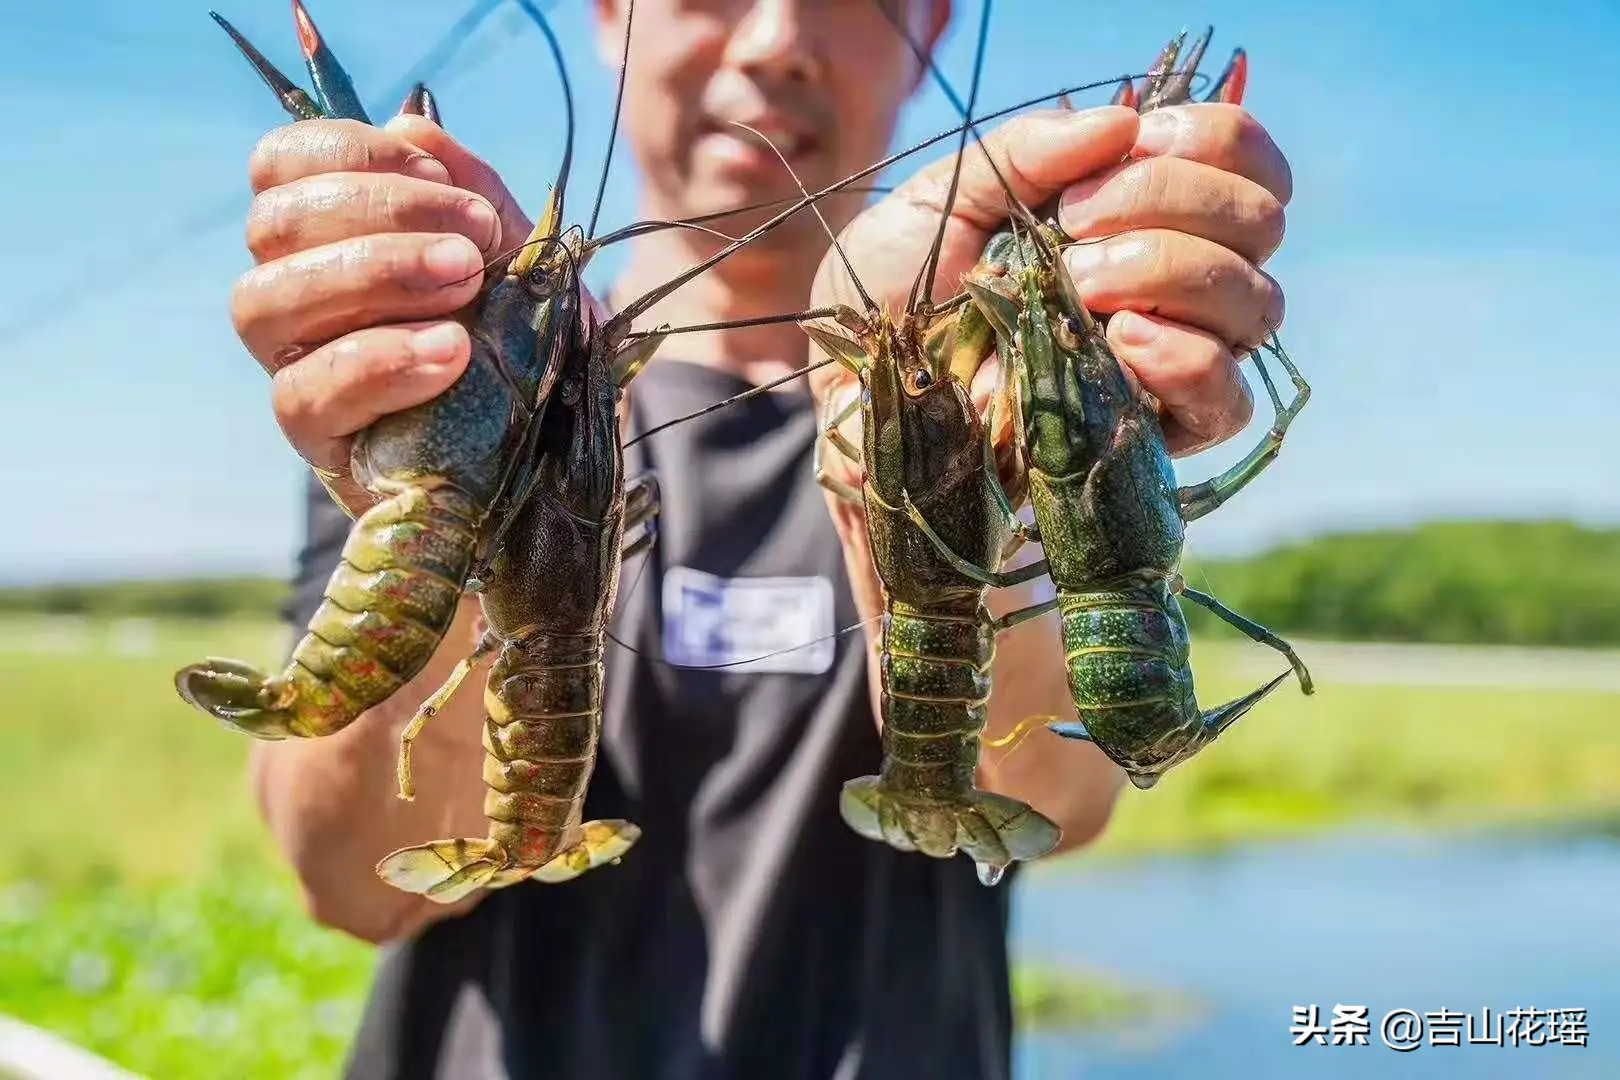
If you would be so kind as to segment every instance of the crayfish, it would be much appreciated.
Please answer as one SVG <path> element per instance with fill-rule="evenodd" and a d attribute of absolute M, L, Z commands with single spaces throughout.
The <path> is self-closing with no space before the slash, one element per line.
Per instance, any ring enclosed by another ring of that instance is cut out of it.
<path fill-rule="evenodd" d="M 1184 597 L 1286 656 L 1306 695 L 1314 690 L 1308 671 L 1287 642 L 1185 583 L 1179 571 L 1185 523 L 1209 513 L 1246 486 L 1276 458 L 1288 426 L 1309 398 L 1309 387 L 1274 336 L 1268 348 L 1292 377 L 1297 395 L 1285 405 L 1257 352 L 1252 356 L 1278 416 L 1261 441 L 1241 462 L 1207 482 L 1178 488 L 1155 404 L 1128 377 L 1104 338 L 1104 324 L 1085 308 L 1058 253 L 1068 240 L 1055 225 L 1055 204 L 1034 215 L 1007 191 L 1013 224 L 990 240 L 980 263 L 964 279 L 977 315 L 989 321 L 1018 396 L 1017 431 L 1028 465 L 1028 485 L 1045 568 L 1054 584 L 1077 720 L 1047 725 L 1059 735 L 1093 741 L 1141 788 L 1149 788 L 1171 767 L 1193 756 L 1282 682 L 1288 671 L 1234 701 L 1201 712 L 1194 693 L 1187 628 L 1176 597 Z M 1193 74 L 1212 33 L 1210 29 L 1179 73 L 1173 70 L 1186 33 L 1172 41 L 1154 66 L 1140 98 L 1127 80 L 1114 101 L 1144 110 L 1188 101 Z M 1247 58 L 1238 49 L 1209 97 L 1236 104 L 1246 82 Z M 1005 576 L 964 565 L 980 582 L 1006 584 Z"/>

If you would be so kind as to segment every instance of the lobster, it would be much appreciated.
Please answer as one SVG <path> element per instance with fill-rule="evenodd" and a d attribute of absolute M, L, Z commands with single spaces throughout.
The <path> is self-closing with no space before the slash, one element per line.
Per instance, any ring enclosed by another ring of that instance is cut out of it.
<path fill-rule="evenodd" d="M 1286 641 L 1186 584 L 1179 571 L 1185 523 L 1206 515 L 1246 486 L 1276 458 L 1288 426 L 1309 398 L 1309 386 L 1273 335 L 1268 349 L 1287 370 L 1297 391 L 1285 405 L 1258 353 L 1253 356 L 1278 418 L 1246 458 L 1214 479 L 1178 489 L 1155 403 L 1131 383 L 1105 340 L 1105 324 L 1085 309 L 1058 251 L 1069 240 L 1055 225 L 1055 203 L 1038 215 L 1019 205 L 1008 190 L 1013 224 L 988 242 L 983 260 L 963 278 L 977 315 L 988 320 L 1019 400 L 1015 428 L 1026 459 L 1036 528 L 1056 595 L 1049 605 L 1059 611 L 1076 719 L 1047 725 L 1060 736 L 1090 740 L 1123 769 L 1136 788 L 1150 789 L 1167 770 L 1197 753 L 1287 678 L 1287 670 L 1246 696 L 1202 711 L 1194 693 L 1187 628 L 1177 597 L 1194 602 L 1258 641 L 1284 654 L 1307 696 L 1315 691 L 1309 672 Z M 1139 98 L 1127 80 L 1114 100 L 1144 110 L 1185 101 L 1211 28 L 1180 72 L 1172 72 L 1185 32 L 1162 53 Z M 1246 56 L 1238 49 L 1211 96 L 1236 104 L 1246 80 Z M 1008 577 L 950 552 L 948 561 L 985 584 L 1005 584 Z"/>
<path fill-rule="evenodd" d="M 838 804 L 845 823 L 865 838 L 941 859 L 967 853 L 983 885 L 996 885 L 1012 862 L 1035 859 L 1056 849 L 1061 827 L 1021 800 L 976 788 L 975 779 L 988 712 L 996 635 L 1022 619 L 1019 613 L 997 620 L 986 607 L 986 587 L 947 563 L 929 538 L 938 537 L 950 550 L 971 552 L 980 564 L 995 568 L 1022 543 L 1021 527 L 998 475 L 991 431 L 971 399 L 968 388 L 994 342 L 986 331 L 976 339 L 959 337 L 958 303 L 935 308 L 929 299 L 962 161 L 961 146 L 934 244 L 913 284 L 907 310 L 897 319 L 877 308 L 834 238 L 833 244 L 867 310 L 841 306 L 824 314 L 853 337 L 805 321 L 802 328 L 820 348 L 859 376 L 861 395 L 839 412 L 828 395 L 814 458 L 816 480 L 837 498 L 861 504 L 885 604 L 879 649 L 882 756 L 879 773 L 846 781 Z M 822 462 L 827 445 L 864 466 L 859 490 L 829 474 Z M 979 50 L 967 112 L 976 98 L 991 4 L 981 6 Z M 862 420 L 862 445 L 857 449 L 838 429 L 858 407 Z"/>
<path fill-rule="evenodd" d="M 581 316 L 577 293 L 552 289 L 541 253 L 556 245 L 567 156 L 546 212 L 514 259 L 490 268 L 476 298 L 453 317 L 466 326 L 473 344 L 468 368 L 449 389 L 426 403 L 381 418 L 356 436 L 350 460 L 353 478 L 381 499 L 356 519 L 321 604 L 281 673 L 268 675 L 240 661 L 215 658 L 183 668 L 174 678 L 182 699 L 229 725 L 262 740 L 331 736 L 394 694 L 426 665 L 451 625 L 464 588 L 516 507 L 533 473 L 537 425 Z M 370 122 L 346 73 L 326 45 L 303 4 L 293 0 L 300 43 L 315 89 L 313 97 L 290 81 L 221 15 L 213 15 L 295 120 L 335 117 Z M 437 105 L 420 84 L 409 94 L 404 109 L 437 119 Z M 333 475 L 315 470 L 330 492 Z"/>
<path fill-rule="evenodd" d="M 384 500 L 357 518 L 321 605 L 282 675 L 269 677 L 234 661 L 213 660 L 180 671 L 176 685 L 186 701 L 261 739 L 328 736 L 386 699 L 425 665 L 449 627 L 463 590 L 479 593 L 490 630 L 406 726 L 400 748 L 400 794 L 410 798 L 409 744 L 481 659 L 499 648 L 486 695 L 487 841 L 438 842 L 392 853 L 377 871 L 395 885 L 447 903 L 501 873 L 500 885 L 540 872 L 542 880 L 560 881 L 620 856 L 640 837 L 638 827 L 626 821 L 579 822 L 600 726 L 602 637 L 614 602 L 621 559 L 648 549 L 656 537 L 657 485 L 652 475 L 624 481 L 617 429 L 616 397 L 658 346 L 656 334 L 624 345 L 624 324 L 598 328 L 577 279 L 588 253 L 583 235 L 559 230 L 571 152 L 545 213 L 515 257 L 487 276 L 476 299 L 458 314 L 474 343 L 468 369 L 445 393 L 420 406 L 384 417 L 356 437 L 353 475 Z M 221 16 L 214 16 L 295 118 L 368 119 L 346 75 L 300 2 L 293 2 L 300 41 L 315 89 L 313 97 L 292 83 Z M 404 107 L 437 122 L 438 109 L 430 93 L 418 84 Z M 561 49 L 540 20 L 560 67 Z"/>
<path fill-rule="evenodd" d="M 532 492 L 516 512 L 508 537 L 491 564 L 494 585 L 485 586 L 481 602 L 490 627 L 474 652 L 415 716 L 401 739 L 401 793 L 410 796 L 409 747 L 425 722 L 454 692 L 479 658 L 500 649 L 486 682 L 484 730 L 487 838 L 436 840 L 397 850 L 377 863 L 377 874 L 397 887 L 448 904 L 480 887 L 502 887 L 530 877 L 548 883 L 565 881 L 623 855 L 641 835 L 639 827 L 625 820 L 579 821 L 602 724 L 604 642 L 616 598 L 621 561 L 652 546 L 658 491 L 650 473 L 626 481 L 618 432 L 618 402 L 627 379 L 618 372 L 589 316 L 562 349 L 557 387 L 541 422 Z M 565 248 L 547 272 L 559 292 L 580 299 L 580 285 Z M 643 531 L 620 550 L 624 532 L 641 526 Z"/>

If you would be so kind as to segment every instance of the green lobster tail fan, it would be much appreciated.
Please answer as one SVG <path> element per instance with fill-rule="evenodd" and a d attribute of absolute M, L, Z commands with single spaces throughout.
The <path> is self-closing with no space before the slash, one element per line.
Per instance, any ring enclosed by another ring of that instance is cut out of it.
<path fill-rule="evenodd" d="M 904 800 L 883 787 L 878 776 L 866 776 L 845 783 L 839 807 L 846 824 L 865 839 L 885 843 L 899 851 L 915 851 L 937 858 L 949 858 L 961 851 L 974 861 L 980 880 L 987 885 L 996 885 L 1012 862 L 1036 859 L 1054 850 L 1061 838 L 1061 828 L 1025 803 L 996 793 L 974 791 L 965 804 L 950 804 L 928 800 Z"/>
<path fill-rule="evenodd" d="M 443 904 L 453 903 L 488 883 L 507 861 L 504 849 L 496 842 L 486 839 L 438 841 L 397 850 L 377 863 L 376 871 L 379 876 L 401 890 L 421 895 Z"/>
<path fill-rule="evenodd" d="M 246 662 L 212 657 L 201 663 L 187 666 L 175 674 L 175 686 L 181 698 L 188 704 L 220 721 L 231 729 L 268 741 L 281 740 L 295 733 L 293 725 L 297 718 L 293 710 L 275 708 L 271 698 L 276 695 L 267 692 L 270 676 Z"/>
<path fill-rule="evenodd" d="M 571 880 L 592 869 L 617 862 L 641 837 L 641 829 L 631 822 L 618 819 L 585 822 L 582 826 L 583 836 L 575 845 L 560 852 L 549 862 L 531 874 L 533 880 L 550 884 Z"/>
<path fill-rule="evenodd" d="M 859 835 L 874 842 L 884 843 L 903 851 L 916 851 L 917 847 L 901 823 L 902 808 L 881 785 L 881 778 L 877 776 L 865 776 L 845 782 L 840 799 L 840 813 L 847 825 Z"/>
<path fill-rule="evenodd" d="M 1061 828 L 1026 803 L 1000 794 L 980 791 L 972 795 L 972 805 L 957 811 L 960 849 L 974 861 L 982 884 L 992 886 L 998 883 L 1011 863 L 1036 859 L 1051 852 L 1061 840 Z"/>

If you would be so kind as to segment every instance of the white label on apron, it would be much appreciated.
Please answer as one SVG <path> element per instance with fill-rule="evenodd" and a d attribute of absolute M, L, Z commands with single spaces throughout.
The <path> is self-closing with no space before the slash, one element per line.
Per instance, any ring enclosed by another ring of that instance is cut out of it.
<path fill-rule="evenodd" d="M 667 571 L 663 585 L 664 659 L 675 667 L 716 668 L 726 672 L 767 672 L 821 674 L 830 669 L 837 648 L 833 583 L 826 577 L 722 578 L 685 567 L 672 567 Z"/>

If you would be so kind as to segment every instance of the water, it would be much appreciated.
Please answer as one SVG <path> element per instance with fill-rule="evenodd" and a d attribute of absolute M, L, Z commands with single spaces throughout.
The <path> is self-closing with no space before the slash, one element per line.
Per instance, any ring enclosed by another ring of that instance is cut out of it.
<path fill-rule="evenodd" d="M 1280 1078 L 1443 1077 L 1463 1080 L 1532 1077 L 1554 1080 L 1620 1075 L 1620 840 L 1596 837 L 1476 840 L 1344 837 L 1305 844 L 1261 847 L 1220 854 L 1053 868 L 1027 875 L 1015 900 L 1014 953 L 1042 963 L 1070 962 L 1194 996 L 1203 1006 L 1167 1029 L 1022 1039 L 1017 1049 L 1017 1080 L 1205 1078 Z M 1475 1034 L 1484 1038 L 1504 1014 L 1516 1009 L 1586 1009 L 1587 1045 L 1469 1045 L 1467 1022 L 1459 1018 L 1461 1046 L 1432 1046 L 1426 1033 L 1410 1052 L 1391 1050 L 1380 1037 L 1380 1021 L 1394 1009 L 1474 1015 Z M 1294 1007 L 1315 1003 L 1329 1026 L 1336 1004 L 1367 1006 L 1369 1045 L 1294 1044 Z"/>

